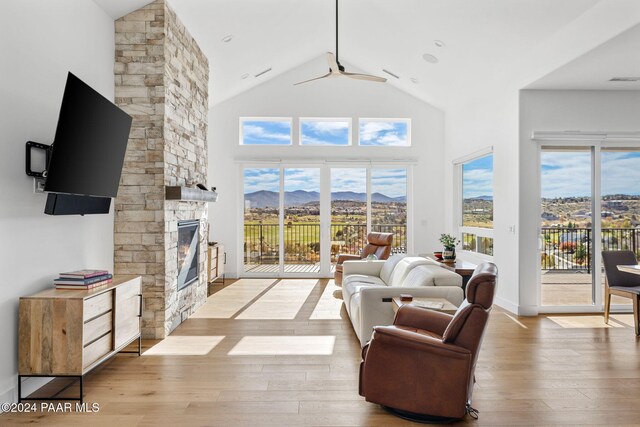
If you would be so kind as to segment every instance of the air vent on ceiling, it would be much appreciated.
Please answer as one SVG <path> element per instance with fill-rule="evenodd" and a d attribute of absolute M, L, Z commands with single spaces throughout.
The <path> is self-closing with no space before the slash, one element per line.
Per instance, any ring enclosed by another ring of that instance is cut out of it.
<path fill-rule="evenodd" d="M 382 71 L 393 77 L 397 79 L 399 79 L 399 76 L 385 69 L 382 70 Z"/>
<path fill-rule="evenodd" d="M 640 77 L 614 77 L 609 80 L 609 81 L 614 82 L 635 82 L 640 81 Z"/>
<path fill-rule="evenodd" d="M 273 68 L 270 68 L 266 69 L 260 72 L 253 77 L 257 77 L 256 78 L 271 71 L 272 69 Z"/>

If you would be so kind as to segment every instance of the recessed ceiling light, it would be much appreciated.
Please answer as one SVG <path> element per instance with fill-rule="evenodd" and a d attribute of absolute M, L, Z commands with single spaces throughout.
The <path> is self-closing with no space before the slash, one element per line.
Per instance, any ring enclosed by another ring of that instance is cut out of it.
<path fill-rule="evenodd" d="M 411 77 L 410 80 L 412 83 L 417 84 L 419 83 L 419 80 L 413 77 Z"/>
<path fill-rule="evenodd" d="M 443 41 L 439 40 L 434 40 L 434 42 L 435 46 L 436 46 L 440 48 L 445 47 L 445 43 Z"/>
<path fill-rule="evenodd" d="M 243 80 L 249 77 L 249 74 L 247 73 L 245 73 L 241 75 L 241 79 L 243 79 Z"/>
<path fill-rule="evenodd" d="M 256 74 L 254 77 L 256 77 L 256 78 L 271 71 L 272 70 L 271 66 L 270 68 L 268 68 Z"/>
<path fill-rule="evenodd" d="M 427 62 L 434 64 L 438 63 L 439 61 L 437 57 L 431 54 L 426 53 L 421 57 Z"/>
<path fill-rule="evenodd" d="M 233 35 L 227 35 L 220 40 L 225 43 L 226 43 L 230 42 L 233 38 Z"/>
<path fill-rule="evenodd" d="M 399 79 L 399 76 L 385 69 L 382 70 L 382 71 L 393 77 L 397 79 Z"/>

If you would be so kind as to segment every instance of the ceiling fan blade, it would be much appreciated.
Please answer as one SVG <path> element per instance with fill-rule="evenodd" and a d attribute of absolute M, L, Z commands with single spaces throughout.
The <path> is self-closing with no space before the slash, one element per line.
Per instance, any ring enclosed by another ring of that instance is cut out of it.
<path fill-rule="evenodd" d="M 329 52 L 327 52 L 327 57 L 329 65 L 329 67 L 333 72 L 339 71 L 339 66 L 335 57 L 333 53 Z"/>
<path fill-rule="evenodd" d="M 298 85 L 321 79 L 331 76 L 332 73 L 330 72 L 326 74 L 325 75 L 307 80 L 296 83 L 293 85 Z"/>
<path fill-rule="evenodd" d="M 341 72 L 340 74 L 350 78 L 362 80 L 364 80 L 376 82 L 380 82 L 384 83 L 388 80 L 385 78 L 371 75 L 354 73 L 346 72 Z"/>

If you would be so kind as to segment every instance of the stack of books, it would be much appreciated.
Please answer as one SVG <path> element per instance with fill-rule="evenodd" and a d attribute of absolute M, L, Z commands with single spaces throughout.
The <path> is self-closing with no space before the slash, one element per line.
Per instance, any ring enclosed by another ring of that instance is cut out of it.
<path fill-rule="evenodd" d="M 57 289 L 90 290 L 105 286 L 106 286 L 112 282 L 112 276 L 107 270 L 80 270 L 76 271 L 61 273 L 59 278 L 54 280 L 54 284 Z"/>

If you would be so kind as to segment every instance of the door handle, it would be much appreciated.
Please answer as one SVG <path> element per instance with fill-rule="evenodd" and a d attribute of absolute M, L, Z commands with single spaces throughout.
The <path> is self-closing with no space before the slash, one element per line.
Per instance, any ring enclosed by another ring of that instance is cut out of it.
<path fill-rule="evenodd" d="M 139 309 L 139 313 L 138 317 L 142 317 L 143 311 L 143 296 L 142 294 L 138 294 L 139 298 L 140 298 Z"/>

